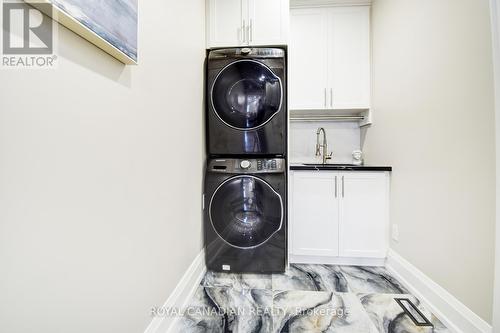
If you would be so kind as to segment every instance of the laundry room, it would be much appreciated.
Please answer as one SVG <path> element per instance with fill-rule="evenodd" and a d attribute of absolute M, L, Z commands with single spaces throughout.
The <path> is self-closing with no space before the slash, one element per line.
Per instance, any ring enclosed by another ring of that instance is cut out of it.
<path fill-rule="evenodd" d="M 0 332 L 13 333 L 229 333 L 395 333 L 500 333 L 500 48 L 500 0 L 64 0 L 4 0 L 0 2 L 2 32 L 0 46 L 0 252 Z"/>

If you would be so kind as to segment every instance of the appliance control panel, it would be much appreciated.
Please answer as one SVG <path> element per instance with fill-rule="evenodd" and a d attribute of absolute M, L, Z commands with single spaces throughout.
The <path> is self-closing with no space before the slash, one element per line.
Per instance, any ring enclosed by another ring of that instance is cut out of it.
<path fill-rule="evenodd" d="M 246 174 L 269 173 L 283 173 L 286 169 L 286 164 L 284 159 L 278 158 L 262 158 L 260 159 L 221 159 L 211 160 L 208 167 L 211 172 L 227 173 Z"/>
<path fill-rule="evenodd" d="M 226 49 L 212 50 L 209 55 L 209 59 L 216 59 L 239 58 L 285 58 L 285 50 L 278 48 L 259 48 L 245 47 L 243 48 L 232 48 Z"/>

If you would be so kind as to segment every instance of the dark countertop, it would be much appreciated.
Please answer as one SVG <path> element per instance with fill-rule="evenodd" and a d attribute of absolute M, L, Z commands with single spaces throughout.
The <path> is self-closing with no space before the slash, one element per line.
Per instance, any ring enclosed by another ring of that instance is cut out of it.
<path fill-rule="evenodd" d="M 291 164 L 290 169 L 295 171 L 300 170 L 336 171 L 375 171 L 388 172 L 392 171 L 392 166 L 375 166 L 365 165 L 357 166 L 359 165 L 339 164 L 328 164 L 324 165 L 320 164 Z"/>

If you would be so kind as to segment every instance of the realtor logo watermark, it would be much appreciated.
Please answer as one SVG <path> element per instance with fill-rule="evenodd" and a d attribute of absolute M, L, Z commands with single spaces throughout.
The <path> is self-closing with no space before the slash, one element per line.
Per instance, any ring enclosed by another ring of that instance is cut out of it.
<path fill-rule="evenodd" d="M 2 39 L 2 55 L 1 68 L 54 68 L 56 63 L 57 57 L 54 53 L 54 47 L 55 23 L 50 17 L 41 13 L 44 12 L 52 16 L 53 9 L 51 4 L 31 1 L 37 8 L 32 7 L 21 1 L 8 1 L 4 0 L 2 4 L 2 26 L 3 30 Z"/>

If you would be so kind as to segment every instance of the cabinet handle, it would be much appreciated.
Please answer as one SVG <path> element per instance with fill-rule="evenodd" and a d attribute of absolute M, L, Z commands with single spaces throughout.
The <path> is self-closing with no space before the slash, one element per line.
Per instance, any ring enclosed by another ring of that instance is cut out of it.
<path fill-rule="evenodd" d="M 245 44 L 246 40 L 246 23 L 244 19 L 242 22 L 242 44 Z"/>
<path fill-rule="evenodd" d="M 344 176 L 342 176 L 342 196 L 344 199 L 345 195 L 345 185 Z"/>
<path fill-rule="evenodd" d="M 338 196 L 338 187 L 337 180 L 337 176 L 335 176 L 335 198 L 339 197 Z"/>
<path fill-rule="evenodd" d="M 333 108 L 333 90 L 334 89 L 330 88 L 330 107 Z"/>
<path fill-rule="evenodd" d="M 254 20 L 250 19 L 250 26 L 249 28 L 250 32 L 249 41 L 252 42 L 253 40 L 253 21 Z"/>
<path fill-rule="evenodd" d="M 324 107 L 327 108 L 327 88 L 324 88 Z"/>

